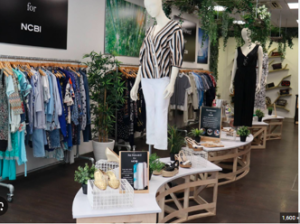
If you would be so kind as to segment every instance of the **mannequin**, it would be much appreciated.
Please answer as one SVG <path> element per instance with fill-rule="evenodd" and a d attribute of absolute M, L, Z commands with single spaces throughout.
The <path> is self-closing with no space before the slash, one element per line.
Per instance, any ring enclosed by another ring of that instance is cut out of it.
<path fill-rule="evenodd" d="M 147 142 L 150 151 L 153 144 L 156 149 L 167 150 L 167 114 L 170 98 L 174 92 L 175 84 L 178 73 L 183 61 L 184 41 L 182 31 L 178 23 L 168 19 L 163 10 L 162 4 L 162 0 L 144 0 L 144 4 L 149 15 L 157 20 L 157 25 L 150 27 L 147 32 L 145 39 L 140 52 L 140 65 L 135 83 L 130 93 L 130 97 L 134 102 L 138 99 L 137 95 L 140 83 L 142 82 L 142 87 L 145 98 L 147 115 Z M 161 120 L 161 124 L 157 124 L 157 120 Z"/>
<path fill-rule="evenodd" d="M 260 91 L 261 85 L 262 72 L 263 60 L 263 51 L 262 47 L 256 44 L 252 43 L 251 37 L 251 32 L 248 28 L 244 28 L 241 33 L 243 40 L 244 38 L 245 44 L 241 47 L 236 50 L 232 73 L 230 88 L 230 93 L 233 94 L 234 92 L 233 85 L 235 89 L 235 126 L 252 126 L 252 120 L 254 107 L 255 93 Z M 256 66 L 258 66 L 258 78 L 256 72 Z"/>

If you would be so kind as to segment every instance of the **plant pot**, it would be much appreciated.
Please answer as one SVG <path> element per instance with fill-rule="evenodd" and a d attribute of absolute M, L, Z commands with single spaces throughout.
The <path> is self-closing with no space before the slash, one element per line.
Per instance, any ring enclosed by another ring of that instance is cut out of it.
<path fill-rule="evenodd" d="M 161 175 L 162 174 L 162 170 L 159 171 L 155 170 L 153 171 L 153 175 Z"/>
<path fill-rule="evenodd" d="M 174 153 L 170 153 L 170 157 L 171 161 L 175 161 L 175 154 Z"/>
<path fill-rule="evenodd" d="M 153 172 L 150 168 L 149 170 L 149 179 L 150 181 L 153 173 Z"/>
<path fill-rule="evenodd" d="M 105 152 L 105 151 L 107 147 L 112 150 L 114 149 L 115 140 L 109 139 L 109 142 L 99 142 L 94 140 L 92 141 L 93 149 L 94 154 L 96 162 L 101 159 L 107 160 L 107 158 Z"/>
<path fill-rule="evenodd" d="M 83 194 L 87 194 L 87 184 L 82 184 L 82 188 Z"/>
<path fill-rule="evenodd" d="M 200 143 L 201 139 L 201 136 L 197 136 L 196 138 L 195 136 L 195 141 L 198 143 Z"/>
<path fill-rule="evenodd" d="M 262 122 L 263 117 L 258 117 L 258 121 L 261 122 Z"/>
<path fill-rule="evenodd" d="M 272 112 L 272 110 L 268 110 L 268 115 L 272 115 L 273 110 Z"/>
<path fill-rule="evenodd" d="M 247 136 L 240 136 L 240 141 L 242 142 L 246 142 L 246 140 Z"/>

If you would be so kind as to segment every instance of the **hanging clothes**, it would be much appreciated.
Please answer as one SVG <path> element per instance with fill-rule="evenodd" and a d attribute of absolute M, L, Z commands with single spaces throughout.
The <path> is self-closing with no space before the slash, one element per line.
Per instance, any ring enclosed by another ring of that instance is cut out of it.
<path fill-rule="evenodd" d="M 262 110 L 266 109 L 266 100 L 265 102 L 266 94 L 266 87 L 269 70 L 268 66 L 269 64 L 268 59 L 269 61 L 268 54 L 266 53 L 264 53 L 263 58 L 263 62 L 262 66 L 263 66 L 262 70 L 261 85 L 260 91 L 256 92 L 255 97 L 255 102 L 254 107 Z M 258 68 L 257 70 L 257 75 L 258 73 Z M 257 79 L 257 84 L 258 82 L 258 77 Z"/>

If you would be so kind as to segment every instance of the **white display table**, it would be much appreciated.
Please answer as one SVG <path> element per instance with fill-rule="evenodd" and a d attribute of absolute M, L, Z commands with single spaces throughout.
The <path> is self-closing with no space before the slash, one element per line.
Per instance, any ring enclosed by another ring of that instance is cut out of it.
<path fill-rule="evenodd" d="M 283 121 L 285 118 L 281 116 L 277 116 L 276 119 L 274 115 L 270 115 L 272 116 L 266 116 L 263 118 L 263 122 L 267 123 L 269 125 L 267 131 L 267 139 L 265 140 L 272 140 L 281 139 L 282 135 L 283 125 Z M 275 132 L 276 128 L 279 128 L 279 132 Z"/>
<path fill-rule="evenodd" d="M 77 193 L 74 199 L 72 210 L 73 218 L 76 219 L 77 223 L 125 223 L 123 222 L 155 223 L 157 214 L 158 212 L 158 222 L 163 223 L 167 222 L 172 219 L 176 218 L 176 222 L 182 222 L 197 218 L 216 215 L 217 194 L 218 182 L 218 172 L 222 170 L 222 169 L 214 164 L 203 159 L 203 163 L 206 167 L 188 169 L 180 168 L 178 174 L 170 178 L 165 178 L 161 176 L 152 176 L 151 180 L 149 183 L 149 194 L 134 194 L 134 206 L 129 208 L 118 208 L 97 210 L 91 208 L 87 196 L 83 194 L 81 188 Z M 201 191 L 203 191 L 207 185 L 213 185 L 214 189 L 212 193 L 212 201 L 208 202 L 200 196 Z M 174 187 L 170 188 L 168 182 L 179 179 L 183 178 L 184 182 Z M 184 197 L 178 199 L 175 194 L 179 192 L 184 192 Z M 199 211 L 203 210 L 206 212 L 193 215 L 189 215 L 189 212 Z M 189 200 L 193 200 L 199 204 L 194 206 L 190 206 Z M 177 209 L 168 205 L 168 203 L 175 203 Z M 165 158 L 160 160 L 167 163 L 170 158 Z M 208 177 L 204 180 L 199 176 L 204 174 Z M 171 199 L 167 200 L 164 198 L 170 194 Z"/>
<path fill-rule="evenodd" d="M 219 185 L 227 184 L 238 180 L 247 175 L 250 170 L 250 162 L 251 148 L 251 144 L 253 140 L 253 136 L 251 134 L 246 140 L 246 142 L 241 142 L 238 136 L 234 142 L 233 137 L 226 137 L 226 139 L 222 139 L 221 142 L 225 147 L 213 148 L 208 148 L 204 147 L 204 151 L 208 152 L 208 160 L 219 166 L 223 169 L 230 172 L 222 173 L 221 171 L 218 178 L 219 180 Z M 205 175 L 203 179 L 207 178 Z"/>
<path fill-rule="evenodd" d="M 252 127 L 249 127 L 249 128 L 254 139 L 252 143 L 252 149 L 265 149 L 266 147 L 267 133 L 268 123 L 255 121 L 252 123 Z"/>

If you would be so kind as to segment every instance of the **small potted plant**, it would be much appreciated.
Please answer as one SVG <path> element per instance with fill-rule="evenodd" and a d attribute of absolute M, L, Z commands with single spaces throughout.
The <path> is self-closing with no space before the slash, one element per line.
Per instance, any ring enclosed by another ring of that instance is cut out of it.
<path fill-rule="evenodd" d="M 165 164 L 159 160 L 159 158 L 155 152 L 153 155 L 152 153 L 149 159 L 149 166 L 150 168 L 149 173 L 150 171 L 149 177 L 149 181 L 151 178 L 152 174 L 155 175 L 160 175 L 162 171 L 162 170 L 165 166 Z"/>
<path fill-rule="evenodd" d="M 191 137 L 192 137 L 196 140 L 195 141 L 199 143 L 201 140 L 201 134 L 202 136 L 204 131 L 202 130 L 197 129 L 199 128 L 194 128 L 196 129 L 192 129 L 190 133 L 189 133 Z"/>
<path fill-rule="evenodd" d="M 250 135 L 250 129 L 249 131 L 248 127 L 244 126 L 242 127 L 240 127 L 237 132 L 237 133 L 240 137 L 241 142 L 245 142 L 247 137 Z"/>
<path fill-rule="evenodd" d="M 271 116 L 273 111 L 273 107 L 268 107 L 268 115 L 270 115 Z"/>
<path fill-rule="evenodd" d="M 258 118 L 258 121 L 261 122 L 263 117 L 264 117 L 264 113 L 262 111 L 258 109 L 258 111 L 257 109 L 255 113 Z"/>
<path fill-rule="evenodd" d="M 175 154 L 178 154 L 184 144 L 185 143 L 184 138 L 179 132 L 177 128 L 173 126 L 169 126 L 168 133 L 169 134 L 168 141 L 168 146 L 170 150 L 170 159 L 173 161 L 175 161 Z"/>
<path fill-rule="evenodd" d="M 84 194 L 87 194 L 87 184 L 88 180 L 93 179 L 94 179 L 94 174 L 96 169 L 94 165 L 94 163 L 90 168 L 87 163 L 86 163 L 84 167 L 80 167 L 79 165 L 78 170 L 75 171 L 75 173 L 74 180 L 82 185 L 82 189 Z"/>

